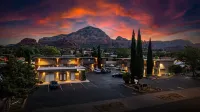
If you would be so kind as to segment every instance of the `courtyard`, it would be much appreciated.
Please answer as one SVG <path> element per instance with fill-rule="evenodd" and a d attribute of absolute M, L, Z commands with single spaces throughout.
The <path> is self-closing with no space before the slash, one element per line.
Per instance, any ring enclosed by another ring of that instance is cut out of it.
<path fill-rule="evenodd" d="M 75 83 L 61 84 L 59 89 L 55 90 L 49 90 L 48 85 L 40 86 L 39 89 L 29 96 L 26 103 L 26 111 L 32 111 L 43 108 L 54 107 L 58 107 L 62 106 L 79 104 L 88 103 L 99 101 L 123 98 L 140 95 L 142 94 L 136 92 L 131 89 L 124 86 L 124 81 L 120 78 L 115 78 L 111 77 L 111 74 L 103 74 L 87 73 L 87 79 L 91 82 Z M 141 80 L 141 83 L 145 83 L 149 84 L 154 87 L 158 87 L 162 89 L 163 91 L 167 91 L 180 90 L 189 88 L 198 87 L 200 86 L 200 82 L 199 80 L 195 80 L 189 77 L 185 76 L 174 76 L 174 77 L 162 79 L 154 79 L 156 80 L 145 79 L 145 78 Z"/>

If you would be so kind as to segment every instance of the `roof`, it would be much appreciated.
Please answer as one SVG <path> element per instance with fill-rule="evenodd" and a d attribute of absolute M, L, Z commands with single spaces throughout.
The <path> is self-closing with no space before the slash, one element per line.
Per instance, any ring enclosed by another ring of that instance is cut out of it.
<path fill-rule="evenodd" d="M 94 59 L 96 57 L 66 57 L 62 56 L 64 57 L 61 56 L 59 57 L 35 57 L 35 58 L 48 59 L 54 59 L 58 58 L 63 59 L 77 59 L 75 58 L 84 59 Z"/>
<path fill-rule="evenodd" d="M 49 71 L 62 70 L 79 70 L 77 71 L 81 70 L 85 70 L 85 67 L 81 66 L 77 66 L 73 67 L 40 67 L 36 70 L 39 71 Z"/>

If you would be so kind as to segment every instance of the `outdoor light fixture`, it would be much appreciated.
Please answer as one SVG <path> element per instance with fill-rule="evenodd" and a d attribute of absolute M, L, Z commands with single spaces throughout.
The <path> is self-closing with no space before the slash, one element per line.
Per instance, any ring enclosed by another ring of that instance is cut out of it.
<path fill-rule="evenodd" d="M 40 58 L 38 58 L 38 65 L 40 62 Z"/>

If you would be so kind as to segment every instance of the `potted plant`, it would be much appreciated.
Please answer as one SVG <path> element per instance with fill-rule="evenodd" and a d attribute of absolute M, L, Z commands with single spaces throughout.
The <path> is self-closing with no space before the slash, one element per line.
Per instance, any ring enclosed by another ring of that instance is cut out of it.
<path fill-rule="evenodd" d="M 126 72 L 127 73 L 123 73 L 123 80 L 124 80 L 126 84 L 128 84 L 130 80 L 130 73 Z"/>

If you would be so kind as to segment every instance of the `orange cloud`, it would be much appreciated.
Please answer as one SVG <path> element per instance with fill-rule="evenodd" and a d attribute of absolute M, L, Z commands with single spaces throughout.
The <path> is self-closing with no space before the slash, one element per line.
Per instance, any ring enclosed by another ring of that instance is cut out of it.
<path fill-rule="evenodd" d="M 41 19 L 36 22 L 39 24 L 47 24 L 50 20 L 50 18 L 46 17 L 48 18 Z"/>
<path fill-rule="evenodd" d="M 60 26 L 60 28 L 68 28 L 72 27 L 72 23 L 71 23 L 67 21 L 63 22 L 62 22 Z"/>
<path fill-rule="evenodd" d="M 89 15 L 95 16 L 96 15 L 95 12 L 87 9 L 79 8 L 74 8 L 68 11 L 69 12 L 64 12 L 61 16 L 61 18 L 80 18 L 84 16 Z"/>

